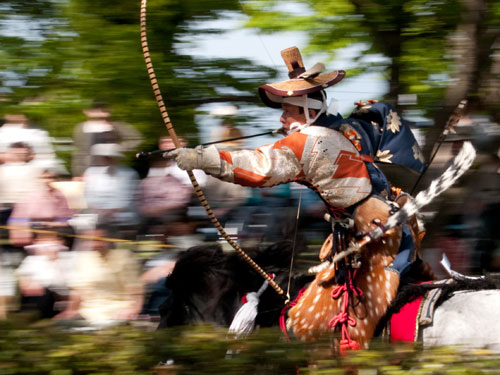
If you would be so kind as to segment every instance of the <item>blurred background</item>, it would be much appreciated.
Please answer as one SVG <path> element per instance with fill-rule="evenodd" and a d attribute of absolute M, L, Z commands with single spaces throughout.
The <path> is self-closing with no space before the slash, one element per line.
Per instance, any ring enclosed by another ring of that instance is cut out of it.
<path fill-rule="evenodd" d="M 153 321 L 158 317 L 158 304 L 167 297 L 162 285 L 178 254 L 191 246 L 220 240 L 195 197 L 186 174 L 160 158 L 136 159 L 136 152 L 172 148 L 151 89 L 140 45 L 139 0 L 27 0 L 0 2 L 0 212 L 1 238 L 0 317 L 30 309 L 50 319 L 67 310 L 73 291 L 90 290 L 109 278 L 109 269 L 120 269 L 124 282 L 107 291 L 111 296 L 121 292 L 120 311 L 126 304 L 128 315 L 117 317 L 113 311 L 91 311 L 87 319 L 102 323 L 145 316 Z M 338 101 L 340 114 L 348 116 L 358 102 L 372 99 L 391 102 L 408 119 L 428 161 L 447 122 L 461 99 L 469 101 L 454 133 L 445 138 L 427 172 L 415 187 L 419 175 L 391 166 L 381 166 L 396 186 L 415 193 L 425 188 L 432 178 L 439 176 L 466 139 L 473 143 L 479 155 L 468 174 L 423 212 L 427 234 L 423 241 L 424 255 L 439 276 L 445 276 L 437 263 L 445 251 L 453 269 L 469 275 L 500 271 L 500 0 L 325 1 L 153 0 L 148 1 L 148 40 L 154 66 L 174 128 L 188 146 L 238 136 L 255 134 L 280 127 L 279 112 L 263 106 L 257 96 L 257 86 L 286 78 L 286 69 L 279 54 L 282 49 L 297 45 L 303 54 L 306 68 L 322 61 L 329 70 L 345 69 L 348 77 L 326 92 Z M 293 184 L 256 190 L 223 184 L 202 173 L 197 175 L 217 216 L 243 248 L 261 246 L 292 236 L 302 245 L 297 267 L 307 267 L 317 262 L 317 251 L 331 228 L 323 219 L 323 203 L 311 192 Z M 105 265 L 90 254 L 83 258 L 68 255 L 76 250 L 105 252 L 111 249 L 125 250 Z M 254 147 L 278 140 L 276 135 L 219 145 L 227 149 Z M 98 275 L 77 274 L 88 283 L 77 283 L 70 276 L 80 263 L 103 271 Z M 105 297 L 79 294 L 80 302 L 88 297 L 90 309 Z"/>

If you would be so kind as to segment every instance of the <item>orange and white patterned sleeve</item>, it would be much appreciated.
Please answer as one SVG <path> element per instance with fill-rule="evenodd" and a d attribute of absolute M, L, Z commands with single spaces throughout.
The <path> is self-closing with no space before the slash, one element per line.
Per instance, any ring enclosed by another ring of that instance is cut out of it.
<path fill-rule="evenodd" d="M 255 150 L 219 151 L 221 162 L 221 174 L 217 177 L 223 180 L 245 186 L 256 187 L 266 187 L 291 182 L 301 175 L 302 171 L 301 160 L 307 136 L 306 134 L 298 133 L 294 133 L 273 144 L 263 146 Z"/>

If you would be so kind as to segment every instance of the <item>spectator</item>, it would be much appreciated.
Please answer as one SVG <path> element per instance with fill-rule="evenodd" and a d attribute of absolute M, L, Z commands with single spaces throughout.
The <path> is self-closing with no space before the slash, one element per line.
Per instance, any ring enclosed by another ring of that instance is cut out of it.
<path fill-rule="evenodd" d="M 40 183 L 38 188 L 29 193 L 20 201 L 15 204 L 11 217 L 9 219 L 9 226 L 23 228 L 28 230 L 10 230 L 9 237 L 12 244 L 16 246 L 25 246 L 31 244 L 33 240 L 33 236 L 29 228 L 34 225 L 42 225 L 47 228 L 59 228 L 64 231 L 73 232 L 68 222 L 71 218 L 73 214 L 69 207 L 66 199 L 63 193 L 52 186 L 59 176 L 57 171 L 52 169 L 46 169 L 39 176 Z"/>
<path fill-rule="evenodd" d="M 124 230 L 136 227 L 139 223 L 139 216 L 136 209 L 136 196 L 139 183 L 139 177 L 136 171 L 131 168 L 121 164 L 122 155 L 120 145 L 112 143 L 103 143 L 94 145 L 91 150 L 92 155 L 95 159 L 95 164 L 87 169 L 83 176 L 85 185 L 84 190 L 85 198 L 89 212 L 98 214 L 101 220 L 120 229 Z"/>
<path fill-rule="evenodd" d="M 25 115 L 19 114 L 6 114 L 4 117 L 5 122 L 0 128 L 0 162 L 5 159 L 7 151 L 11 144 L 21 142 L 27 144 L 32 148 L 33 164 L 41 169 L 46 168 L 64 168 L 61 161 L 57 160 L 49 135 L 47 131 L 30 126 L 29 122 Z"/>
<path fill-rule="evenodd" d="M 33 157 L 32 147 L 26 143 L 20 142 L 14 142 L 0 153 L 0 226 L 6 226 L 10 216 L 15 205 L 24 199 L 24 196 L 35 190 L 38 183 L 37 177 L 39 173 L 39 170 L 32 161 Z M 24 255 L 22 249 L 17 248 L 12 246 L 5 240 L 9 238 L 9 230 L 1 228 L 0 233 L 1 242 L 0 247 L 0 319 L 6 317 L 10 305 L 16 294 L 16 279 L 14 273 L 15 268 L 20 264 Z M 6 139 L 0 137 L 1 148 Z"/>
<path fill-rule="evenodd" d="M 192 187 L 182 182 L 179 178 L 172 175 L 167 168 L 166 159 L 153 161 L 146 177 L 140 182 L 137 206 L 143 217 L 143 233 L 163 233 L 167 232 L 166 225 L 178 222 L 184 219 L 191 196 L 192 192 Z M 163 136 L 159 142 L 160 149 L 167 149 L 173 147 L 173 143 L 169 142 L 170 138 L 167 141 Z"/>
<path fill-rule="evenodd" d="M 134 151 L 142 141 L 142 136 L 134 127 L 127 123 L 110 121 L 111 113 L 109 109 L 101 105 L 96 105 L 91 108 L 84 110 L 87 120 L 77 125 L 74 130 L 73 137 L 75 149 L 72 159 L 72 176 L 81 176 L 91 164 L 91 149 L 95 144 L 106 143 L 116 143 L 120 145 L 123 152 Z"/>
<path fill-rule="evenodd" d="M 224 139 L 238 137 L 242 135 L 240 130 L 235 127 L 235 119 L 238 112 L 238 107 L 231 105 L 225 105 L 221 106 L 217 106 L 210 111 L 210 115 L 215 118 L 219 120 L 220 123 L 219 126 L 213 128 L 210 134 L 210 141 L 218 141 Z"/>
<path fill-rule="evenodd" d="M 38 178 L 40 171 L 32 161 L 34 157 L 31 146 L 26 143 L 20 142 L 15 142 L 10 145 L 3 154 L 4 163 L 0 165 L 0 225 L 6 225 L 11 214 L 15 204 L 22 202 L 28 194 L 36 190 L 39 186 L 39 182 Z"/>
<path fill-rule="evenodd" d="M 84 234 L 87 239 L 85 242 L 86 250 L 74 252 L 76 268 L 71 283 L 70 302 L 67 309 L 58 315 L 57 319 L 83 319 L 90 325 L 100 327 L 136 318 L 142 309 L 144 297 L 143 284 L 140 277 L 140 266 L 133 253 L 123 249 L 115 249 L 112 242 L 107 241 L 110 231 L 109 227 L 99 224 L 96 229 L 87 231 Z"/>
<path fill-rule="evenodd" d="M 0 320 L 6 319 L 8 315 L 8 311 L 10 310 L 10 305 L 16 294 L 16 279 L 11 266 L 4 260 L 4 256 L 0 252 Z"/>
<path fill-rule="evenodd" d="M 72 274 L 74 266 L 73 259 L 74 253 L 67 251 L 68 249 L 56 232 L 47 231 L 48 228 L 41 226 L 45 231 L 37 234 L 33 244 L 25 247 L 25 249 L 29 255 L 25 257 L 21 264 L 16 270 L 21 296 L 21 310 L 24 311 L 34 309 L 38 311 L 41 318 L 51 318 L 64 309 L 64 304 L 67 300 L 69 295 L 69 281 Z"/>
<path fill-rule="evenodd" d="M 475 198 L 471 204 L 476 209 L 470 211 L 471 220 L 476 223 L 476 233 L 475 254 L 479 259 L 479 265 L 481 273 L 486 272 L 500 272 L 500 233 L 498 229 L 498 224 L 500 220 L 500 148 L 494 152 L 487 155 L 487 160 L 480 167 L 473 185 L 469 191 L 473 191 Z"/>

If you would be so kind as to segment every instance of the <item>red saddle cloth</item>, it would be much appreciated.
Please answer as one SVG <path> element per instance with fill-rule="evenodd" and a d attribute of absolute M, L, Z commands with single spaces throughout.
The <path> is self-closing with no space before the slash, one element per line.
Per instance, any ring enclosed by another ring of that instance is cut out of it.
<path fill-rule="evenodd" d="M 417 322 L 420 317 L 419 314 L 421 304 L 424 296 L 421 296 L 403 306 L 399 312 L 395 314 L 393 314 L 390 320 L 390 342 L 412 342 L 416 341 L 418 333 L 417 328 L 418 330 Z M 420 281 L 416 284 L 430 283 L 433 281 Z"/>
<path fill-rule="evenodd" d="M 418 314 L 423 297 L 419 297 L 412 302 L 405 304 L 398 313 L 392 315 L 390 322 L 390 342 L 414 342 L 416 333 Z"/>

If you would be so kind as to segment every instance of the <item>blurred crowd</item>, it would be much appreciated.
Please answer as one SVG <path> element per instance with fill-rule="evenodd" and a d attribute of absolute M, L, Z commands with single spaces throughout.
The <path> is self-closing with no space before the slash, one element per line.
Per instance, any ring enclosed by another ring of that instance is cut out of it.
<path fill-rule="evenodd" d="M 4 115 L 0 133 L 0 318 L 25 311 L 72 326 L 101 327 L 133 319 L 158 320 L 158 306 L 169 296 L 164 279 L 172 270 L 179 253 L 191 246 L 221 240 L 197 200 L 187 174 L 172 163 L 160 157 L 147 159 L 147 173 L 142 177 L 127 164 L 125 156 L 140 151 L 142 136 L 130 124 L 112 121 L 110 110 L 103 106 L 96 106 L 85 111 L 86 121 L 76 125 L 73 136 L 73 152 L 70 170 L 58 159 L 48 133 L 32 125 L 24 115 Z M 310 190 L 291 184 L 265 189 L 252 189 L 224 182 L 196 171 L 197 178 L 222 225 L 245 248 L 293 237 L 307 244 L 320 245 L 331 229 L 323 219 L 323 203 Z M 453 198 L 459 207 L 444 218 L 443 230 L 435 235 L 424 253 L 434 266 L 438 261 L 435 255 L 445 251 L 457 271 L 465 273 L 500 271 L 500 237 L 497 228 L 500 210 L 500 157 L 497 146 L 481 155 L 473 179 Z M 220 119 L 219 129 L 211 135 L 212 140 L 240 137 L 243 133 L 229 120 L 235 113 L 231 107 L 212 114 Z M 163 151 L 175 147 L 170 137 L 160 137 L 157 147 Z M 218 145 L 223 149 L 242 148 L 242 141 L 231 141 Z M 450 153 L 464 139 L 458 139 L 443 149 Z M 300 210 L 299 235 L 295 232 L 298 206 Z"/>
<path fill-rule="evenodd" d="M 113 121 L 109 109 L 103 106 L 96 106 L 85 111 L 86 121 L 74 126 L 72 162 L 68 169 L 57 157 L 50 135 L 32 124 L 25 115 L 4 115 L 0 133 L 0 319 L 10 314 L 24 312 L 78 326 L 100 327 L 131 319 L 157 320 L 159 315 L 158 308 L 168 295 L 164 278 L 171 272 L 178 254 L 191 246 L 220 240 L 219 235 L 209 222 L 195 195 L 188 175 L 174 164 L 161 157 L 152 157 L 144 161 L 148 169 L 143 177 L 127 163 L 127 157 L 138 152 L 143 141 L 142 136 L 130 124 Z M 194 172 L 217 216 L 230 234 L 245 246 L 257 246 L 264 241 L 276 241 L 287 235 L 281 224 L 289 218 L 292 196 L 290 187 L 258 191 L 222 182 L 201 172 Z M 212 137 L 233 138 L 244 135 L 226 119 L 231 116 L 213 114 L 222 120 L 219 131 Z M 174 148 L 173 140 L 161 136 L 156 147 L 162 150 Z M 221 147 L 242 147 L 242 142 L 226 142 Z M 278 207 L 284 208 L 278 212 L 271 212 Z"/>

